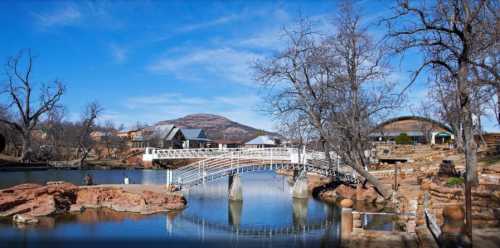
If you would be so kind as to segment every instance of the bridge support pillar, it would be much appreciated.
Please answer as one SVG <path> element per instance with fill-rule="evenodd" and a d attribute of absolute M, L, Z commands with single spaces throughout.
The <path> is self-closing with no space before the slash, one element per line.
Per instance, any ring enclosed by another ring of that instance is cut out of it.
<path fill-rule="evenodd" d="M 305 226 L 306 226 L 307 222 L 308 204 L 308 199 L 304 198 L 294 198 L 292 204 L 293 213 L 292 217 L 293 223 L 296 228 L 301 228 Z"/>
<path fill-rule="evenodd" d="M 292 194 L 294 198 L 307 198 L 309 197 L 308 186 L 308 182 L 307 175 L 305 171 L 302 171 L 297 178 L 292 188 Z"/>
<path fill-rule="evenodd" d="M 243 201 L 242 188 L 240 176 L 239 174 L 233 174 L 228 176 L 228 196 L 229 200 L 234 201 Z"/>
<path fill-rule="evenodd" d="M 241 201 L 229 201 L 228 204 L 228 224 L 236 228 L 238 228 L 240 227 L 240 223 L 242 211 L 242 206 L 243 202 Z"/>

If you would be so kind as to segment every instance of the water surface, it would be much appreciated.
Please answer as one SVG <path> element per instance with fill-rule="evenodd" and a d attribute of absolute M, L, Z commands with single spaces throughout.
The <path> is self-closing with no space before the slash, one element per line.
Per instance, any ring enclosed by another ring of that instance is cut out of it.
<path fill-rule="evenodd" d="M 0 222 L 0 247 L 75 247 L 80 244 L 84 247 L 108 246 L 133 247 L 151 246 L 160 247 L 185 246 L 206 247 L 335 247 L 339 246 L 340 228 L 340 211 L 337 206 L 323 203 L 314 199 L 294 199 L 291 195 L 291 189 L 288 178 L 271 172 L 253 172 L 240 175 L 243 186 L 243 201 L 237 202 L 229 201 L 227 197 L 227 178 L 205 184 L 194 188 L 185 193 L 189 205 L 184 211 L 144 215 L 117 212 L 107 209 L 89 209 L 77 214 L 67 214 L 41 218 L 39 225 L 17 226 L 5 219 Z M 44 183 L 48 181 L 64 180 L 77 184 L 81 184 L 85 175 L 90 174 L 96 183 L 122 183 L 124 176 L 128 176 L 132 183 L 157 184 L 165 184 L 166 171 L 158 170 L 50 170 L 46 171 L 16 172 L 0 172 L 0 188 L 26 182 Z M 13 244 L 6 241 L 16 240 Z"/>

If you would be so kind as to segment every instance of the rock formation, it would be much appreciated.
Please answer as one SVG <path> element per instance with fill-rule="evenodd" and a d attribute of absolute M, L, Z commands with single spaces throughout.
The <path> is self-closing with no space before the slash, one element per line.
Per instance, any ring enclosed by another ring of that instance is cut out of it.
<path fill-rule="evenodd" d="M 372 186 L 368 186 L 364 187 L 360 184 L 356 185 L 356 187 L 352 187 L 347 185 L 341 184 L 334 190 L 328 190 L 323 192 L 319 194 L 320 199 L 330 202 L 335 201 L 335 198 L 342 198 L 354 200 L 359 201 L 372 203 L 376 201 L 378 197 L 378 193 L 376 191 Z"/>
<path fill-rule="evenodd" d="M 121 188 L 107 187 L 82 187 L 77 191 L 76 204 L 72 207 L 76 209 L 85 208 L 97 208 L 106 207 L 117 211 L 132 212 L 144 214 L 148 214 L 170 210 L 177 210 L 182 209 L 186 206 L 186 201 L 182 195 L 173 193 L 161 193 L 145 190 L 140 193 L 133 192 L 129 192 Z"/>
<path fill-rule="evenodd" d="M 0 217 L 11 216 L 17 214 L 27 214 L 35 217 L 40 216 L 44 216 L 56 213 L 61 213 L 69 210 L 71 204 L 75 202 L 76 198 L 75 192 L 77 191 L 78 187 L 72 184 L 63 182 L 49 182 L 45 185 L 31 184 L 23 184 L 8 188 L 0 191 Z"/>
<path fill-rule="evenodd" d="M 128 191 L 126 187 L 118 187 L 102 185 L 100 186 L 78 186 L 65 182 L 49 182 L 45 185 L 31 184 L 22 184 L 6 189 L 0 190 L 0 217 L 5 217 L 14 216 L 14 221 L 22 223 L 36 223 L 36 217 L 45 216 L 72 211 L 80 211 L 86 208 L 97 208 L 106 207 L 118 211 L 134 212 L 142 214 L 148 214 L 170 210 L 175 210 L 184 208 L 186 204 L 185 198 L 179 193 L 163 191 L 159 192 L 149 191 L 146 185 L 143 189 L 137 189 L 133 191 Z"/>

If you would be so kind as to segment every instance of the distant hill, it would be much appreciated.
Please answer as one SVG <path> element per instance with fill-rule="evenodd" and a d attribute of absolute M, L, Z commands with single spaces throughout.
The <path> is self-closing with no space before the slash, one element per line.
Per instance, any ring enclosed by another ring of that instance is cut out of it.
<path fill-rule="evenodd" d="M 156 124 L 172 124 L 181 128 L 199 128 L 204 129 L 209 139 L 215 140 L 220 139 L 235 141 L 241 141 L 245 142 L 256 137 L 256 136 L 265 134 L 276 135 L 275 133 L 264 131 L 245 125 L 236 122 L 228 119 L 222 116 L 210 114 L 192 114 L 177 119 L 161 121 Z"/>

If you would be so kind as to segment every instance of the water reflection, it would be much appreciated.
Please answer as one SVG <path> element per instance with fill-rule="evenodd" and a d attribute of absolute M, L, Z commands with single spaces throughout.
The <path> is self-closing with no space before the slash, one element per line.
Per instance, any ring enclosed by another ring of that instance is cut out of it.
<path fill-rule="evenodd" d="M 295 228 L 301 228 L 305 227 L 307 223 L 308 203 L 309 200 L 306 198 L 307 199 L 301 198 L 293 198 L 293 224 Z"/>
<path fill-rule="evenodd" d="M 240 227 L 242 211 L 243 206 L 243 202 L 241 201 L 228 201 L 229 206 L 228 207 L 228 224 L 233 227 L 238 228 Z"/>

